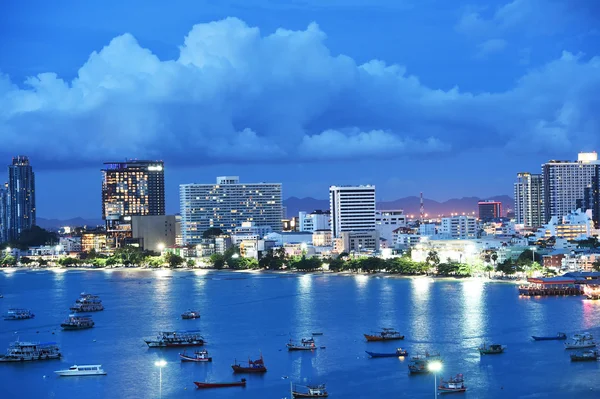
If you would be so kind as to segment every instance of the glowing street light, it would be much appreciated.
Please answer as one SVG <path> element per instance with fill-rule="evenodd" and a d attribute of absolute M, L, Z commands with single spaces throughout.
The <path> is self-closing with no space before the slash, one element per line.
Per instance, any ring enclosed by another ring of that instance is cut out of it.
<path fill-rule="evenodd" d="M 231 257 L 231 258 L 235 259 L 239 258 L 240 255 L 238 253 L 234 253 Z"/>
<path fill-rule="evenodd" d="M 164 251 L 165 245 L 165 244 L 161 242 L 161 243 L 158 244 L 157 247 L 160 253 L 161 252 L 162 254 L 163 249 Z"/>
<path fill-rule="evenodd" d="M 532 262 L 535 262 L 535 255 L 536 247 L 530 247 L 530 249 L 532 252 Z"/>
<path fill-rule="evenodd" d="M 166 361 L 161 359 L 162 360 L 159 360 L 154 363 L 156 367 L 159 367 L 159 398 L 162 398 L 162 369 L 167 363 Z"/>
<path fill-rule="evenodd" d="M 430 371 L 434 373 L 434 397 L 437 398 L 437 374 L 442 368 L 442 363 L 439 361 L 431 361 L 433 362 L 429 362 L 427 368 L 428 366 L 429 371 Z"/>

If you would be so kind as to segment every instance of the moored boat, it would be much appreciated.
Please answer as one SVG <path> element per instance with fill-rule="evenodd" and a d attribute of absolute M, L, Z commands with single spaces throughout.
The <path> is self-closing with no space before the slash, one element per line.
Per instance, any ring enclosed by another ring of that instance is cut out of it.
<path fill-rule="evenodd" d="M 75 365 L 66 370 L 60 370 L 53 372 L 61 376 L 87 376 L 104 375 L 108 374 L 103 370 L 101 365 Z"/>
<path fill-rule="evenodd" d="M 81 293 L 80 298 L 77 299 L 75 303 L 70 309 L 73 312 L 92 312 L 105 310 L 101 300 L 97 295 L 90 294 L 83 292 L 85 293 Z"/>
<path fill-rule="evenodd" d="M 488 346 L 486 343 L 483 343 L 478 349 L 480 353 L 480 354 L 484 355 L 485 354 L 499 354 L 503 353 L 506 348 L 505 346 L 498 344 L 492 344 Z"/>
<path fill-rule="evenodd" d="M 90 316 L 80 316 L 70 315 L 66 320 L 61 323 L 61 327 L 65 330 L 75 330 L 86 329 L 94 327 L 95 323 Z"/>
<path fill-rule="evenodd" d="M 381 332 L 374 334 L 363 334 L 368 342 L 378 341 L 397 340 L 403 340 L 405 337 L 395 330 L 391 328 L 382 328 Z"/>
<path fill-rule="evenodd" d="M 242 377 L 241 381 L 229 382 L 216 382 L 212 383 L 206 382 L 194 382 L 197 388 L 201 389 L 208 388 L 215 388 L 234 387 L 238 386 L 245 387 L 246 385 L 246 379 Z"/>
<path fill-rule="evenodd" d="M 308 338 L 310 339 L 302 339 L 300 343 L 294 343 L 290 338 L 290 342 L 286 345 L 288 351 L 310 351 L 316 349 L 315 343 L 313 338 Z"/>
<path fill-rule="evenodd" d="M 578 361 L 596 361 L 600 359 L 600 353 L 596 350 L 587 350 L 589 351 L 584 351 L 579 353 L 575 353 L 570 355 L 571 361 L 575 362 Z"/>
<path fill-rule="evenodd" d="M 21 308 L 13 308 L 8 310 L 6 314 L 4 316 L 4 320 L 10 321 L 15 320 L 20 320 L 31 319 L 35 317 L 35 316 L 30 310 Z"/>
<path fill-rule="evenodd" d="M 414 360 L 409 364 L 408 365 L 409 373 L 412 374 L 425 374 L 430 372 L 429 368 L 427 367 L 428 363 L 427 361 L 423 360 Z"/>
<path fill-rule="evenodd" d="M 579 349 L 592 348 L 597 346 L 596 342 L 595 342 L 592 334 L 585 332 L 587 333 L 573 335 L 572 339 L 564 343 L 566 349 Z"/>
<path fill-rule="evenodd" d="M 398 348 L 394 353 L 379 353 L 375 352 L 365 351 L 371 358 L 392 357 L 401 357 L 408 356 L 408 352 L 402 348 Z"/>
<path fill-rule="evenodd" d="M 200 318 L 200 312 L 196 311 L 188 310 L 181 315 L 182 319 L 195 319 Z"/>
<path fill-rule="evenodd" d="M 148 340 L 143 340 L 150 348 L 163 347 L 175 347 L 198 346 L 202 346 L 206 343 L 198 330 L 194 330 L 192 331 L 176 331 L 160 332 L 156 339 Z"/>
<path fill-rule="evenodd" d="M 438 387 L 439 394 L 448 393 L 457 393 L 464 392 L 468 389 L 464 384 L 464 379 L 462 374 L 459 374 L 455 377 L 451 377 L 447 380 L 440 379 L 440 383 Z"/>
<path fill-rule="evenodd" d="M 554 340 L 566 340 L 567 337 L 565 333 L 560 332 L 553 336 L 532 336 L 533 339 L 537 341 Z"/>
<path fill-rule="evenodd" d="M 0 356 L 0 362 L 12 362 L 44 360 L 60 359 L 62 355 L 57 344 L 53 342 L 46 343 L 28 342 L 17 341 L 10 344 L 7 350 L 6 355 Z"/>
<path fill-rule="evenodd" d="M 193 355 L 189 355 L 184 351 L 185 352 L 179 354 L 180 357 L 182 362 L 212 362 L 212 357 L 208 357 L 208 351 L 206 350 L 203 350 L 199 351 L 195 351 Z"/>
<path fill-rule="evenodd" d="M 267 369 L 265 366 L 263 356 L 262 358 L 262 354 L 259 359 L 253 361 L 249 358 L 247 366 L 241 364 L 236 362 L 235 360 L 234 365 L 231 366 L 235 374 L 236 373 L 263 373 L 267 371 Z"/>
<path fill-rule="evenodd" d="M 291 392 L 292 398 L 317 398 L 328 397 L 328 392 L 327 392 L 325 384 L 321 384 L 317 385 L 306 385 L 308 386 L 292 385 L 291 388 Z M 297 388 L 304 388 L 301 390 Z"/>

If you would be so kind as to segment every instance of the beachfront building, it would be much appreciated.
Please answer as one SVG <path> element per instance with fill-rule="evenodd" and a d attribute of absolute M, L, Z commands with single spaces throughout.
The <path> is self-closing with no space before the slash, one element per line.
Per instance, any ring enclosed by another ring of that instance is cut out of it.
<path fill-rule="evenodd" d="M 331 230 L 333 238 L 340 238 L 342 232 L 361 232 L 374 231 L 376 227 L 375 217 L 376 211 L 375 186 L 371 185 L 365 185 L 361 186 L 330 186 L 330 193 Z"/>
<path fill-rule="evenodd" d="M 545 222 L 543 200 L 544 196 L 543 185 L 543 179 L 541 174 L 532 174 L 527 172 L 517 173 L 517 181 L 514 185 L 515 217 L 515 223 L 529 229 L 540 227 Z"/>
<path fill-rule="evenodd" d="M 375 215 L 375 228 L 379 233 L 380 238 L 385 240 L 389 242 L 393 242 L 393 233 L 397 228 L 406 226 L 406 217 L 403 213 L 403 210 L 376 210 Z"/>
<path fill-rule="evenodd" d="M 442 218 L 440 233 L 445 239 L 474 239 L 477 235 L 477 221 L 474 216 L 459 215 L 455 216 Z"/>

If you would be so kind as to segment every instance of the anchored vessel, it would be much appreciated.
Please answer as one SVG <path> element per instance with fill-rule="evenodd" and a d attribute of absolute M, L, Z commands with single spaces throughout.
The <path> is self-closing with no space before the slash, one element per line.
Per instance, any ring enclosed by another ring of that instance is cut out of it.
<path fill-rule="evenodd" d="M 363 334 L 368 342 L 376 341 L 399 340 L 403 340 L 405 337 L 395 330 L 391 328 L 382 328 L 382 331 L 376 334 Z"/>
<path fill-rule="evenodd" d="M 401 348 L 399 348 L 393 353 L 379 353 L 367 351 L 365 351 L 369 356 L 373 358 L 388 357 L 403 357 L 408 355 L 407 351 Z"/>
<path fill-rule="evenodd" d="M 567 336 L 566 335 L 565 333 L 560 332 L 553 336 L 532 336 L 533 339 L 537 341 L 552 340 L 565 340 Z"/>
<path fill-rule="evenodd" d="M 575 334 L 570 341 L 565 342 L 565 349 L 580 349 L 591 348 L 596 347 L 596 342 L 595 342 L 592 334 L 586 332 L 582 334 Z"/>
<path fill-rule="evenodd" d="M 486 343 L 483 343 L 478 349 L 480 353 L 480 354 L 484 355 L 485 354 L 499 354 L 503 353 L 506 348 L 506 347 L 499 344 L 492 344 L 488 346 Z"/>
<path fill-rule="evenodd" d="M 571 361 L 597 361 L 600 357 L 598 350 L 587 350 L 589 351 L 585 351 L 578 353 L 572 354 L 570 355 Z"/>
<path fill-rule="evenodd" d="M 94 327 L 95 323 L 90 316 L 80 316 L 70 315 L 60 326 L 65 330 L 75 330 L 86 329 Z"/>
<path fill-rule="evenodd" d="M 103 375 L 108 374 L 103 370 L 101 365 L 83 365 L 79 366 L 75 365 L 66 370 L 59 370 L 54 372 L 60 376 L 88 376 Z"/>
<path fill-rule="evenodd" d="M 290 338 L 290 342 L 286 345 L 288 351 L 308 351 L 316 349 L 315 343 L 313 338 L 308 338 L 310 339 L 302 339 L 300 343 L 294 343 Z"/>
<path fill-rule="evenodd" d="M 196 311 L 188 310 L 181 315 L 182 319 L 193 319 L 200 318 L 200 312 Z"/>
<path fill-rule="evenodd" d="M 446 381 L 441 378 L 438 388 L 439 393 L 455 393 L 464 392 L 468 389 L 464 384 L 463 374 L 457 374 L 457 377 L 451 377 Z"/>
<path fill-rule="evenodd" d="M 193 355 L 189 355 L 184 351 L 185 352 L 179 354 L 180 357 L 182 362 L 212 362 L 212 357 L 208 357 L 208 351 L 206 350 L 203 350 L 199 351 L 195 351 Z"/>
<path fill-rule="evenodd" d="M 431 372 L 428 367 L 429 362 L 434 361 L 442 361 L 441 356 L 439 352 L 433 353 L 426 352 L 424 355 L 417 355 L 411 357 L 411 363 L 408 364 L 409 374 L 423 374 Z"/>
<path fill-rule="evenodd" d="M 193 330 L 191 331 L 176 331 L 160 332 L 156 338 L 151 340 L 144 340 L 150 348 L 159 347 L 174 347 L 197 346 L 202 346 L 206 343 L 198 330 Z"/>
<path fill-rule="evenodd" d="M 4 320 L 22 320 L 34 318 L 35 315 L 29 310 L 27 309 L 17 308 L 13 308 L 8 310 L 6 314 L 4 316 Z"/>
<path fill-rule="evenodd" d="M 201 389 L 206 388 L 215 388 L 234 387 L 238 386 L 245 387 L 246 385 L 246 379 L 242 377 L 241 381 L 235 382 L 217 382 L 213 383 L 203 382 L 194 382 L 197 388 Z"/>
<path fill-rule="evenodd" d="M 235 364 L 231 366 L 235 374 L 236 373 L 263 373 L 267 371 L 267 369 L 264 364 L 263 356 L 261 355 L 259 359 L 253 361 L 249 359 L 247 366 L 240 364 L 235 361 Z"/>
<path fill-rule="evenodd" d="M 81 293 L 80 298 L 77 299 L 75 303 L 70 309 L 73 312 L 92 312 L 105 310 L 101 300 L 99 296 L 86 293 Z"/>
<path fill-rule="evenodd" d="M 317 385 L 309 385 L 305 386 L 299 385 L 291 385 L 291 392 L 292 398 L 315 398 L 328 397 L 328 392 L 327 392 L 325 384 L 321 384 Z M 298 389 L 299 387 L 303 390 Z"/>
<path fill-rule="evenodd" d="M 52 342 L 46 343 L 38 343 L 17 341 L 10 344 L 5 355 L 0 357 L 0 362 L 9 362 L 30 361 L 41 360 L 60 359 L 62 355 L 61 354 L 59 348 L 56 343 Z"/>

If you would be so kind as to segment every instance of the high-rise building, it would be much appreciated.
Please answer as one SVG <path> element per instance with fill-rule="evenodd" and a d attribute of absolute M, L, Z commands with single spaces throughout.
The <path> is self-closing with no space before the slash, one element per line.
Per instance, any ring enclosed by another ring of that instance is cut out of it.
<path fill-rule="evenodd" d="M 309 214 L 309 213 L 301 211 L 298 216 L 299 226 L 298 231 L 305 232 L 313 232 L 321 230 L 330 230 L 330 222 L 331 216 L 329 211 L 324 212 L 320 210 L 317 210 Z"/>
<path fill-rule="evenodd" d="M 254 226 L 270 226 L 273 231 L 280 232 L 282 228 L 282 183 L 240 183 L 238 176 L 222 176 L 217 178 L 216 184 L 186 184 L 180 185 L 180 206 L 182 239 L 185 244 L 198 244 L 202 239 L 203 232 L 212 227 L 219 228 L 225 232 L 231 233 L 244 222 L 252 222 Z"/>
<path fill-rule="evenodd" d="M 600 228 L 600 165 L 594 165 L 596 166 L 593 178 L 590 186 L 584 190 L 584 199 L 582 204 L 578 207 L 584 210 L 588 209 L 592 211 L 592 217 L 594 224 L 597 229 Z"/>
<path fill-rule="evenodd" d="M 376 210 L 375 185 L 365 185 L 363 186 L 330 186 L 330 195 L 331 229 L 333 238 L 339 238 L 342 232 L 346 232 L 371 231 L 376 230 L 375 215 Z"/>
<path fill-rule="evenodd" d="M 517 181 L 514 185 L 514 195 L 515 207 L 514 211 L 516 224 L 522 224 L 528 228 L 536 228 L 542 226 L 545 222 L 543 200 L 544 196 L 543 187 L 543 180 L 542 175 L 523 172 L 517 174 Z"/>
<path fill-rule="evenodd" d="M 502 217 L 502 203 L 498 201 L 488 200 L 478 202 L 479 218 L 481 221 L 486 222 Z"/>
<path fill-rule="evenodd" d="M 107 233 L 115 240 L 115 244 L 120 245 L 123 241 L 131 237 L 131 216 L 152 216 L 165 215 L 164 163 L 160 161 L 129 160 L 125 162 L 107 162 L 102 170 L 102 217 L 105 221 Z"/>
<path fill-rule="evenodd" d="M 13 158 L 12 163 L 8 168 L 8 212 L 7 216 L 8 222 L 8 240 L 18 239 L 22 232 L 32 228 L 36 223 L 35 186 L 35 178 L 34 173 L 27 156 L 18 156 Z"/>
<path fill-rule="evenodd" d="M 7 184 L 5 184 L 5 187 L 0 187 L 0 244 L 4 243 L 9 241 L 8 228 L 8 195 Z"/>
<path fill-rule="evenodd" d="M 597 166 L 599 163 L 597 153 L 592 152 L 588 153 L 579 153 L 577 162 L 552 160 L 542 165 L 542 170 L 544 190 L 544 215 L 546 223 L 554 216 L 558 217 L 559 219 L 577 209 L 583 203 L 586 189 L 591 187 L 593 178 L 595 175 Z"/>
<path fill-rule="evenodd" d="M 390 243 L 393 242 L 393 231 L 401 227 L 406 227 L 406 215 L 403 214 L 403 210 L 398 209 L 396 210 L 376 210 L 375 215 L 375 219 L 376 229 L 379 233 L 379 237 L 386 240 Z"/>
<path fill-rule="evenodd" d="M 455 216 L 442 218 L 441 225 L 441 234 L 447 238 L 456 239 L 472 239 L 477 237 L 477 222 L 475 217 L 461 215 L 463 216 Z"/>

